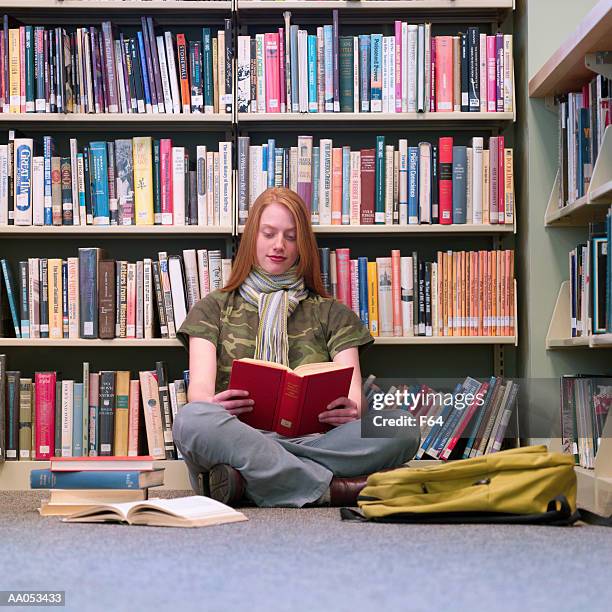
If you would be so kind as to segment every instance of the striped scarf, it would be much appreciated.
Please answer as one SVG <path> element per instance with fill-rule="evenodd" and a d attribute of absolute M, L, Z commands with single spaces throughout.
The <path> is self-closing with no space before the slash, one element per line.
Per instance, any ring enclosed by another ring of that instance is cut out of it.
<path fill-rule="evenodd" d="M 287 320 L 299 304 L 308 294 L 302 277 L 297 277 L 295 273 L 296 267 L 294 266 L 285 273 L 271 276 L 259 267 L 253 267 L 250 273 L 239 288 L 240 295 L 249 303 L 258 307 L 259 321 L 254 358 L 289 365 L 288 350 Z"/>

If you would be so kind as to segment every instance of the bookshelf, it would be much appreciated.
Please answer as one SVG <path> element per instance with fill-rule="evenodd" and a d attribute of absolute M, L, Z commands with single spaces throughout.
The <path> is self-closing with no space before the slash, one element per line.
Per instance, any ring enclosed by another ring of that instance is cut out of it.
<path fill-rule="evenodd" d="M 477 24 L 491 33 L 508 26 L 515 0 L 358 0 L 281 1 L 236 0 L 232 2 L 189 0 L 0 0 L 0 9 L 28 23 L 48 24 L 93 23 L 109 18 L 121 25 L 137 23 L 141 15 L 152 14 L 159 25 L 181 26 L 195 22 L 220 23 L 223 17 L 233 16 L 236 36 L 273 23 L 282 25 L 282 11 L 291 10 L 299 24 L 331 23 L 331 9 L 340 10 L 340 22 L 364 32 L 377 31 L 380 24 L 391 26 L 396 17 L 415 22 L 431 21 L 435 26 Z M 454 113 L 313 113 L 208 115 L 124 114 L 71 115 L 0 114 L 0 128 L 13 128 L 28 135 L 61 134 L 108 132 L 130 135 L 147 134 L 175 134 L 193 143 L 202 132 L 210 139 L 216 134 L 234 143 L 234 169 L 238 135 L 252 135 L 255 139 L 272 130 L 289 138 L 301 133 L 338 134 L 338 140 L 347 136 L 346 144 L 371 143 L 375 134 L 397 134 L 407 132 L 433 134 L 432 139 L 448 133 L 467 140 L 470 135 L 492 136 L 504 133 L 511 147 L 517 113 Z M 125 226 L 21 227 L 0 227 L 0 236 L 11 259 L 56 237 L 61 239 L 62 251 L 76 252 L 78 246 L 97 246 L 101 240 L 113 242 L 123 257 L 133 258 L 159 250 L 175 252 L 183 248 L 201 248 L 205 239 L 223 247 L 227 257 L 235 251 L 241 228 L 189 226 Z M 456 372 L 464 354 L 476 357 L 477 376 L 513 376 L 518 335 L 508 336 L 418 337 L 377 337 L 364 371 L 388 367 L 409 364 L 411 359 L 419 360 L 426 349 L 430 364 L 444 363 L 444 372 Z M 75 372 L 81 361 L 89 359 L 95 369 L 114 368 L 115 357 L 131 360 L 133 371 L 164 357 L 168 348 L 169 369 L 182 370 L 188 361 L 185 352 L 176 360 L 179 341 L 166 339 L 60 340 L 0 338 L 0 350 L 8 349 L 9 363 L 15 370 L 30 363 L 35 355 L 50 364 L 60 356 Z M 386 255 L 391 248 L 410 250 L 430 247 L 432 236 L 440 237 L 443 248 L 467 248 L 474 240 L 477 248 L 513 248 L 517 222 L 511 225 L 395 226 L 315 226 L 314 231 L 326 240 L 361 241 L 368 256 Z M 29 489 L 29 470 L 48 467 L 48 462 L 24 461 L 0 463 L 0 490 Z M 166 468 L 165 489 L 190 489 L 183 461 L 160 461 L 158 465 Z M 411 463 L 422 466 L 438 462 L 425 460 Z M 128 349 L 138 349 L 138 364 Z M 234 189 L 234 217 L 237 213 L 237 196 Z M 22 367 L 34 371 L 38 365 Z M 515 315 L 517 289 L 515 280 Z M 513 108 L 517 108 L 513 91 Z"/>
<path fill-rule="evenodd" d="M 529 81 L 528 90 L 530 98 L 543 98 L 549 110 L 558 111 L 554 106 L 555 96 L 579 90 L 599 73 L 609 75 L 609 53 L 612 49 L 612 4 L 606 0 L 596 4 L 561 45 L 550 56 Z M 605 131 L 600 151 L 594 166 L 589 186 L 585 195 L 571 204 L 559 207 L 560 173 L 556 174 L 544 214 L 544 227 L 552 228 L 586 228 L 589 223 L 603 220 L 612 201 L 612 129 L 609 125 Z M 603 349 L 612 348 L 612 334 L 599 334 L 571 337 L 570 280 L 561 283 L 546 335 L 545 346 L 548 351 L 563 351 L 563 373 L 591 371 L 594 364 L 600 364 L 601 372 L 610 372 L 610 354 Z M 600 446 L 596 456 L 594 469 L 587 469 L 579 466 L 575 468 L 578 486 L 577 501 L 579 506 L 607 516 L 612 512 L 612 419 L 607 419 L 601 437 Z M 554 437 L 550 443 L 550 450 L 562 452 L 562 441 Z"/>

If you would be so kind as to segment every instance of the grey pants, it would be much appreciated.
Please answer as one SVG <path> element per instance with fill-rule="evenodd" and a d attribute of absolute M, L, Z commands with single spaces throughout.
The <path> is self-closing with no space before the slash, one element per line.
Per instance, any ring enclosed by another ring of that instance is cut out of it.
<path fill-rule="evenodd" d="M 217 464 L 227 464 L 237 469 L 245 480 L 247 496 L 260 507 L 301 507 L 320 498 L 327 489 L 333 476 L 350 477 L 368 474 L 382 469 L 396 467 L 412 458 L 416 452 L 419 442 L 417 432 L 413 439 L 385 438 L 362 438 L 360 420 L 338 426 L 326 433 L 296 438 L 286 438 L 274 432 L 261 431 L 243 423 L 217 403 L 193 402 L 182 407 L 176 415 L 173 428 L 174 440 L 186 463 L 192 487 L 197 491 L 197 475 Z"/>

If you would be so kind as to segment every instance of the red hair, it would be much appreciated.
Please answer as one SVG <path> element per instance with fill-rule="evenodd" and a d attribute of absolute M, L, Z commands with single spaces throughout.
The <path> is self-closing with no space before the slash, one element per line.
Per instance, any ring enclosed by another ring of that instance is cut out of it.
<path fill-rule="evenodd" d="M 266 190 L 260 194 L 250 209 L 236 256 L 232 267 L 232 271 L 229 281 L 221 290 L 227 292 L 237 289 L 244 281 L 249 274 L 253 266 L 257 265 L 256 252 L 256 244 L 261 216 L 265 208 L 272 203 L 278 203 L 283 205 L 292 213 L 296 226 L 296 235 L 298 255 L 297 268 L 297 275 L 302 277 L 307 288 L 323 297 L 328 297 L 321 278 L 319 252 L 315 237 L 311 227 L 310 214 L 302 198 L 292 190 L 282 187 L 274 187 Z"/>

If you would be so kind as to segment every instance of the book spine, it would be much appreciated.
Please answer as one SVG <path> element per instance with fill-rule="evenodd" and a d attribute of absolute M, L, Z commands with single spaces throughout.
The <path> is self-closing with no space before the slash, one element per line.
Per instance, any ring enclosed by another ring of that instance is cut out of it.
<path fill-rule="evenodd" d="M 453 223 L 453 137 L 441 137 L 439 140 L 439 164 L 439 201 L 440 223 L 448 225 Z"/>
<path fill-rule="evenodd" d="M 35 399 L 35 441 L 34 458 L 37 460 L 49 460 L 54 454 L 55 414 L 56 378 L 56 372 L 36 372 L 34 381 L 36 390 Z"/>
<path fill-rule="evenodd" d="M 79 303 L 80 307 L 79 318 L 79 334 L 81 338 L 86 338 L 93 339 L 98 337 L 98 270 L 99 250 L 96 248 L 79 248 L 78 266 L 79 274 L 78 284 L 80 289 Z"/>

